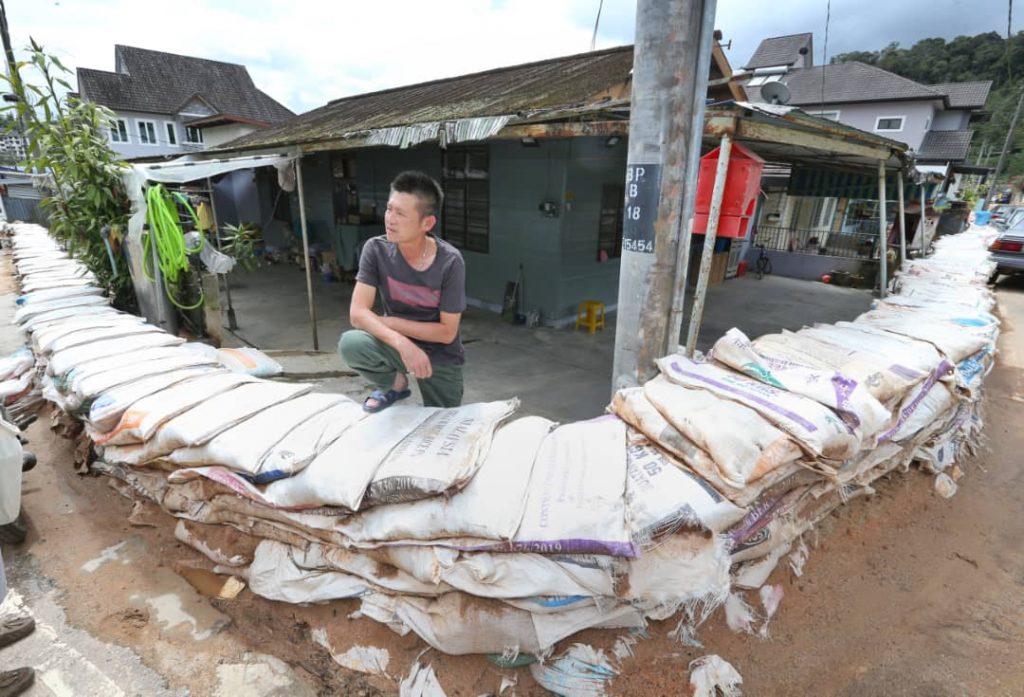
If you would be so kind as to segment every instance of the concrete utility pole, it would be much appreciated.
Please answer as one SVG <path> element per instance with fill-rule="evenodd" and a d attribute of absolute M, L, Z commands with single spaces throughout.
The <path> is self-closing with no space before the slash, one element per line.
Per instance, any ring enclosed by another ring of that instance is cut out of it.
<path fill-rule="evenodd" d="M 1007 155 L 1012 147 L 1012 141 L 1017 122 L 1024 102 L 1024 86 L 1022 86 L 1021 93 L 1014 112 L 1010 124 L 997 165 L 984 201 L 986 208 L 994 194 L 998 179 L 1002 172 L 1005 164 Z"/>
<path fill-rule="evenodd" d="M 0 0 L 0 35 L 2 39 L 8 70 L 8 75 L 12 87 L 16 88 L 16 93 L 20 93 L 20 74 L 16 68 L 16 60 L 10 38 L 5 5 L 4 1 Z M 16 113 L 17 126 L 25 157 L 29 157 L 27 134 L 23 118 L 19 109 Z"/>
<path fill-rule="evenodd" d="M 688 222 L 692 215 L 711 50 L 716 0 L 639 0 L 637 11 L 622 251 L 617 312 L 617 324 L 613 372 L 613 390 L 643 383 L 656 373 L 654 359 L 677 348 L 679 329 L 670 319 L 674 287 L 685 281 L 690 239 Z"/>

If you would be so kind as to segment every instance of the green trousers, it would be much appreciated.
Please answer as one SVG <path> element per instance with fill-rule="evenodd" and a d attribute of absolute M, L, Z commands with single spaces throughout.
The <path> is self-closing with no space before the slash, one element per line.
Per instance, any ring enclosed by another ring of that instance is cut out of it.
<path fill-rule="evenodd" d="M 391 390 L 397 373 L 406 374 L 406 369 L 399 353 L 367 332 L 360 330 L 350 330 L 342 334 L 339 341 L 338 350 L 343 360 L 354 370 L 383 391 Z M 463 395 L 463 371 L 461 365 L 442 365 L 432 364 L 432 377 L 428 379 L 416 379 L 425 406 L 450 408 L 460 406 Z"/>

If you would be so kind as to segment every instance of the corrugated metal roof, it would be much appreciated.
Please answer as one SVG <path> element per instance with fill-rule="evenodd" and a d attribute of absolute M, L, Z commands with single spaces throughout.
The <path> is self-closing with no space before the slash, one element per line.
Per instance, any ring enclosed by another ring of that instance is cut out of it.
<path fill-rule="evenodd" d="M 162 114 L 177 114 L 188 101 L 198 96 L 218 113 L 244 117 L 266 123 L 278 123 L 293 116 L 292 112 L 256 87 L 245 67 L 241 65 L 138 48 L 118 45 L 115 49 L 117 73 L 83 68 L 77 70 L 79 89 L 86 98 L 115 110 L 141 111 Z"/>
<path fill-rule="evenodd" d="M 974 130 L 959 130 L 957 131 L 930 131 L 926 133 L 921 145 L 916 154 L 916 160 L 921 161 L 962 161 L 966 159 Z"/>
<path fill-rule="evenodd" d="M 249 134 L 229 143 L 230 149 L 269 147 L 285 144 L 312 143 L 342 138 L 360 132 L 421 124 L 428 125 L 484 117 L 530 116 L 552 109 L 594 104 L 603 98 L 612 99 L 606 93 L 629 80 L 633 62 L 633 46 L 624 46 L 610 49 L 497 69 L 340 99 L 294 118 L 285 123 Z"/>
<path fill-rule="evenodd" d="M 790 66 L 801 57 L 799 50 L 806 47 L 809 54 L 812 50 L 812 33 L 802 33 L 790 35 L 763 39 L 745 66 L 745 68 L 750 69 L 778 66 Z"/>
<path fill-rule="evenodd" d="M 982 108 L 985 104 L 993 81 L 976 81 L 972 82 L 942 83 L 930 85 L 931 89 L 946 94 L 951 108 Z"/>

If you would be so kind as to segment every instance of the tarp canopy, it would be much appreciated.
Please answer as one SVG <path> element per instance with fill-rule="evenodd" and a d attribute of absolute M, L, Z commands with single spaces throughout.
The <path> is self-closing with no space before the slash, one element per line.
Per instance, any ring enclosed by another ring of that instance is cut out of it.
<path fill-rule="evenodd" d="M 168 162 L 149 164 L 136 164 L 131 167 L 136 173 L 135 181 L 149 181 L 165 183 L 185 183 L 204 179 L 239 170 L 267 166 L 281 166 L 291 162 L 298 158 L 297 154 L 278 152 L 280 153 L 257 154 L 238 157 L 211 159 L 202 159 L 196 155 L 187 155 Z"/>

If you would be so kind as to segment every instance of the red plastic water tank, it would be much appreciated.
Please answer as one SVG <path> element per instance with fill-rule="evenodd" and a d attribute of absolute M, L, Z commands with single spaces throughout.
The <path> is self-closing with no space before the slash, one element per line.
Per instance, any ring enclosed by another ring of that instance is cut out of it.
<path fill-rule="evenodd" d="M 755 208 L 764 164 L 764 160 L 742 146 L 734 143 L 731 152 L 717 233 L 717 237 L 744 237 Z M 698 234 L 706 233 L 720 148 L 716 148 L 701 158 L 696 195 L 693 233 Z"/>

